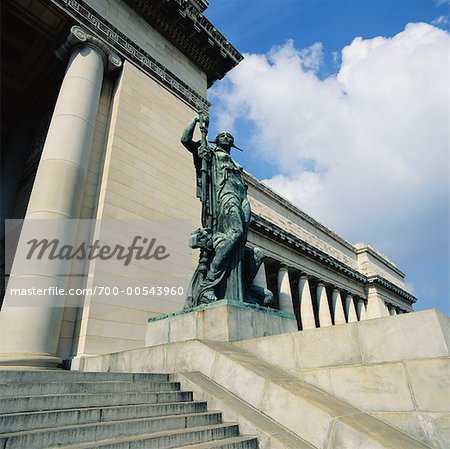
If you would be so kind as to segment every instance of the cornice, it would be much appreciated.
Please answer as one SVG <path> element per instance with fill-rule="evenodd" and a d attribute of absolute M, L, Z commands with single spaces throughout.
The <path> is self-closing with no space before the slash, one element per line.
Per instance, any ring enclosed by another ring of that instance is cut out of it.
<path fill-rule="evenodd" d="M 198 6 L 190 0 L 165 0 L 164 2 L 151 0 L 122 0 L 133 10 L 201 68 L 206 73 L 209 87 L 217 80 L 221 78 L 244 58 L 202 13 Z"/>
<path fill-rule="evenodd" d="M 367 286 L 374 285 L 380 286 L 389 291 L 392 292 L 401 297 L 411 304 L 411 305 L 417 301 L 417 298 L 413 295 L 407 292 L 386 279 L 380 276 L 376 275 L 377 276 L 369 276 L 367 279 Z M 397 305 L 396 303 L 392 305 Z"/>
<path fill-rule="evenodd" d="M 146 52 L 123 33 L 116 28 L 109 22 L 85 3 L 81 0 L 49 0 L 55 5 L 76 21 L 84 26 L 92 33 L 112 47 L 114 51 L 142 69 L 146 73 L 164 86 L 197 110 L 209 110 L 210 104 L 206 99 L 196 92 L 158 61 Z"/>

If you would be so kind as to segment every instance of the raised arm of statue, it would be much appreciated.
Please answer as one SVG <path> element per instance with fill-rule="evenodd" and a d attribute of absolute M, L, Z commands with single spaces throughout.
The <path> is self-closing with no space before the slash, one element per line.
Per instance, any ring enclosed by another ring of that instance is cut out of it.
<path fill-rule="evenodd" d="M 181 137 L 181 142 L 186 149 L 195 155 L 197 154 L 198 149 L 200 145 L 200 141 L 193 141 L 193 136 L 196 124 L 200 121 L 198 117 L 194 117 L 184 130 Z"/>

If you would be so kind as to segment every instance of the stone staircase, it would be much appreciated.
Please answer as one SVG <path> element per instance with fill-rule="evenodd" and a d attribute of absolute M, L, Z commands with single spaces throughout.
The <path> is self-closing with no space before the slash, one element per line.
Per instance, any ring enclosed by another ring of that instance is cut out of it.
<path fill-rule="evenodd" d="M 0 449 L 39 449 L 56 447 L 69 449 L 106 448 L 133 448 L 160 449 L 170 448 L 211 449 L 258 449 L 257 438 L 240 435 L 238 424 L 222 423 L 222 413 L 207 410 L 207 402 L 193 400 L 192 392 L 181 391 L 179 382 L 171 382 L 168 374 L 95 373 L 68 371 L 0 371 Z"/>

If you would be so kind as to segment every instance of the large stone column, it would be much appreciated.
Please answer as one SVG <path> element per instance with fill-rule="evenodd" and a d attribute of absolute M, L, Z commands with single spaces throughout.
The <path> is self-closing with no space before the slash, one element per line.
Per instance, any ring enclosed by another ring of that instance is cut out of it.
<path fill-rule="evenodd" d="M 300 315 L 302 327 L 302 330 L 311 329 L 315 328 L 316 326 L 315 322 L 314 311 L 311 294 L 308 277 L 304 274 L 300 275 L 299 286 Z"/>
<path fill-rule="evenodd" d="M 289 279 L 288 268 L 284 265 L 282 265 L 279 270 L 278 275 L 278 283 L 279 305 L 279 310 L 287 312 L 294 313 L 293 303 L 292 296 Z"/>
<path fill-rule="evenodd" d="M 60 90 L 44 146 L 25 218 L 24 227 L 32 226 L 34 220 L 51 220 L 52 234 L 67 243 L 74 236 L 73 220 L 79 217 L 88 162 L 105 68 L 109 66 L 117 67 L 121 65 L 120 58 L 103 43 L 79 27 L 74 25 L 67 40 L 57 52 L 58 57 L 68 57 L 67 69 Z M 70 269 L 70 265 L 59 267 L 57 272 L 42 259 L 34 272 L 25 270 L 15 256 L 4 304 L 0 314 L 0 368 L 55 368 L 60 361 L 56 354 L 65 302 L 60 295 L 48 294 L 33 303 L 33 297 L 25 306 L 17 307 L 17 297 L 9 294 L 10 288 L 35 286 L 39 288 L 64 287 L 69 273 L 59 271 Z M 19 240 L 19 247 L 26 244 Z M 21 239 L 25 239 L 25 234 L 23 230 Z"/>
<path fill-rule="evenodd" d="M 357 314 L 359 318 L 359 321 L 362 321 L 367 319 L 367 313 L 364 299 L 362 298 L 357 298 Z"/>
<path fill-rule="evenodd" d="M 319 317 L 319 323 L 320 327 L 324 327 L 332 325 L 330 310 L 328 302 L 327 294 L 325 286 L 322 282 L 319 282 L 317 288 L 318 313 Z"/>
<path fill-rule="evenodd" d="M 336 325 L 346 323 L 345 319 L 344 308 L 343 310 L 342 298 L 339 289 L 335 288 L 334 287 L 332 294 L 332 304 L 334 316 L 334 321 Z"/>
<path fill-rule="evenodd" d="M 354 322 L 358 321 L 355 307 L 353 299 L 353 297 L 351 294 L 347 294 L 345 301 L 345 307 L 347 314 L 348 319 L 348 323 Z"/>
<path fill-rule="evenodd" d="M 397 315 L 396 309 L 394 305 L 389 304 L 388 306 L 387 304 L 388 311 L 390 316 L 394 316 Z"/>
<path fill-rule="evenodd" d="M 267 289 L 267 281 L 264 261 L 263 260 L 254 279 L 252 283 L 257 286 L 262 288 Z"/>

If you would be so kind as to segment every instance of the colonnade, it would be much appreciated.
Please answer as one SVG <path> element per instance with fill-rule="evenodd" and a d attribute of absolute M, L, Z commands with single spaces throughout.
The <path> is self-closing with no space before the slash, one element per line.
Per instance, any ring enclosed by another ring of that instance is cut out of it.
<path fill-rule="evenodd" d="M 304 330 L 366 320 L 372 318 L 376 318 L 404 313 L 400 308 L 385 302 L 381 299 L 376 290 L 371 291 L 371 295 L 361 296 L 337 286 L 314 275 L 310 275 L 282 264 L 274 264 L 276 272 L 272 271 L 269 275 L 277 279 L 269 287 L 276 287 L 275 297 L 278 298 L 278 308 L 282 311 L 293 313 L 297 316 L 300 329 Z M 268 289 L 267 283 L 266 266 L 262 264 L 260 270 L 255 278 L 254 283 Z M 370 299 L 373 304 L 368 308 Z"/>

